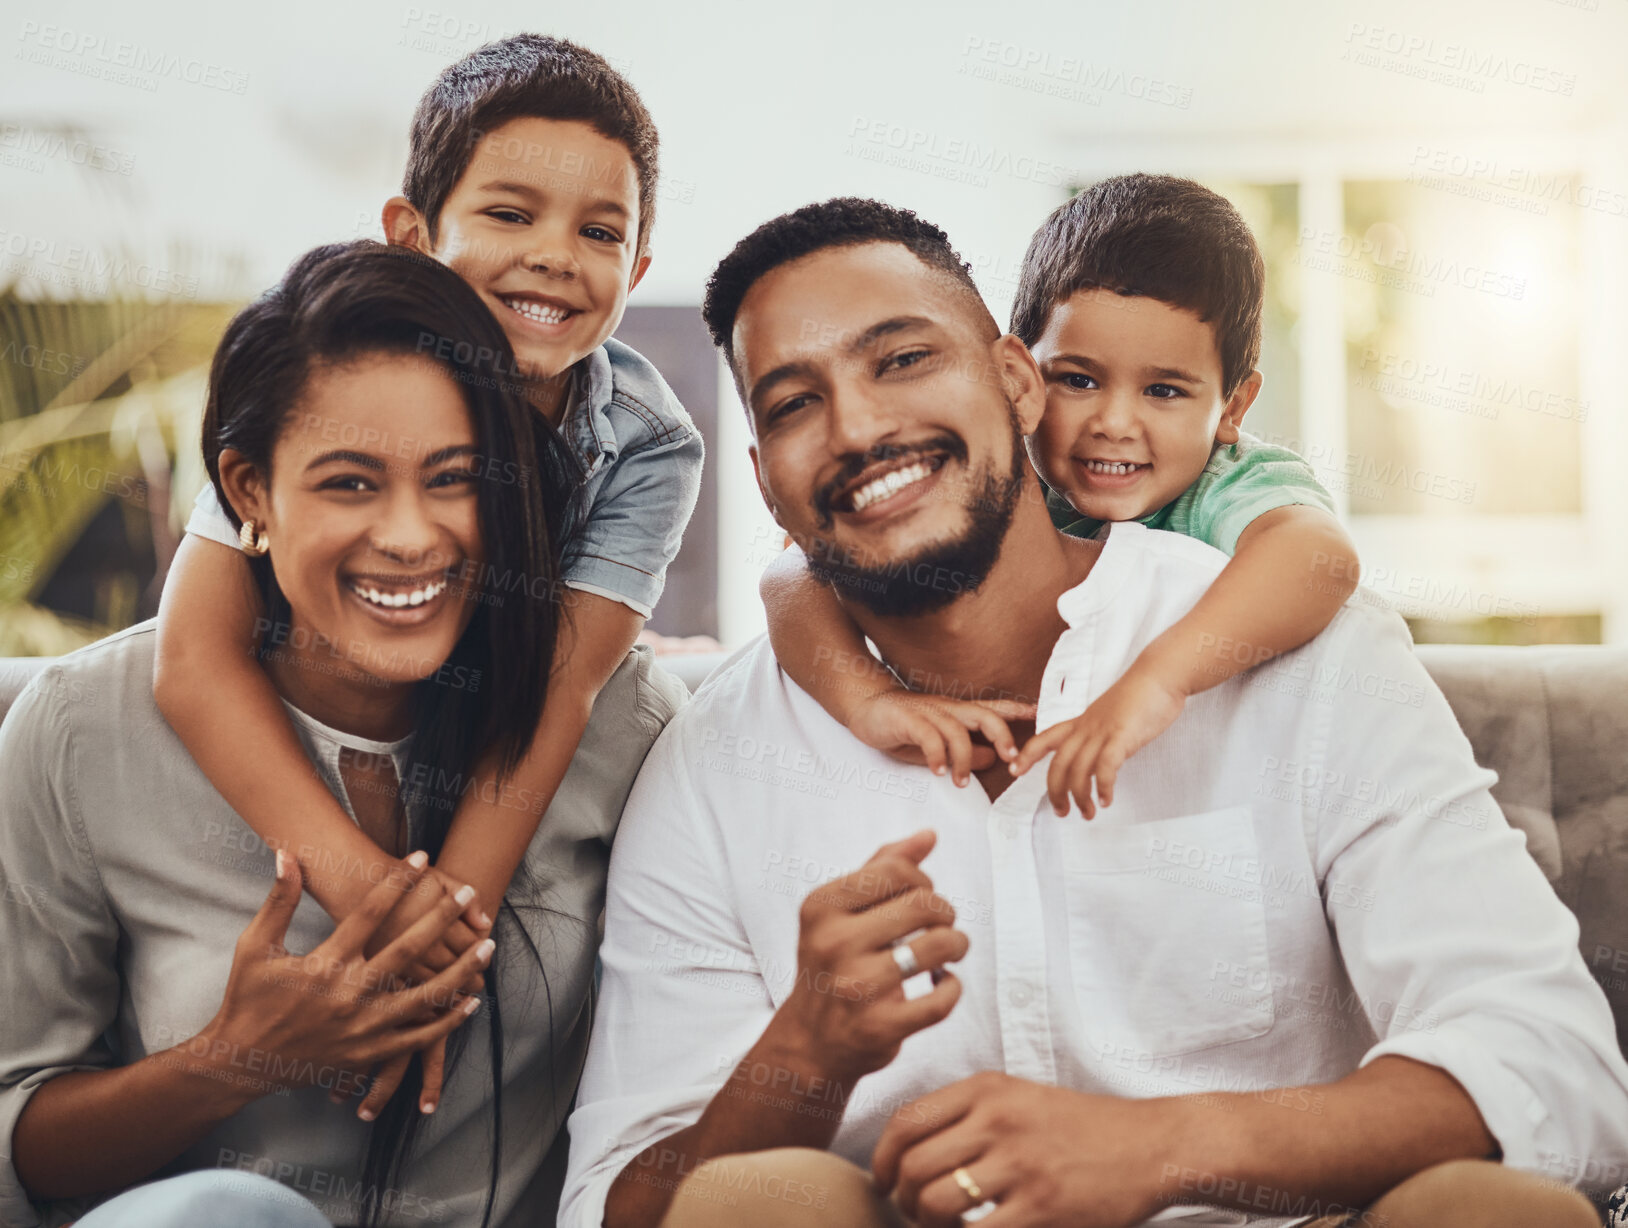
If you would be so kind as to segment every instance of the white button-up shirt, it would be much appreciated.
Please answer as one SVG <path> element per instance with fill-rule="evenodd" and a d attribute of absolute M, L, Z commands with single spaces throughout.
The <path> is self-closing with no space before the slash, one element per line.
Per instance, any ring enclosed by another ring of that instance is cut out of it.
<path fill-rule="evenodd" d="M 765 639 L 746 647 L 712 677 L 656 742 L 631 795 L 612 855 L 601 998 L 572 1132 L 563 1225 L 599 1226 L 607 1190 L 625 1163 L 654 1141 L 694 1122 L 795 985 L 799 903 L 816 885 L 859 868 L 882 844 L 932 826 L 939 843 L 922 864 L 970 937 L 961 999 L 947 1020 L 907 1039 L 894 1063 L 851 1088 L 832 1149 L 864 1166 L 889 1116 L 916 1098 L 985 1069 L 1089 1092 L 1132 1096 L 1251 1091 L 1304 1111 L 1315 1129 L 1322 1095 L 1277 1090 L 1333 1081 L 1385 1053 L 1445 1068 L 1471 1095 L 1509 1164 L 1572 1178 L 1621 1173 L 1628 1162 L 1628 1077 L 1606 1001 L 1577 952 L 1578 928 L 1486 791 L 1496 775 L 1479 767 L 1445 700 L 1413 654 L 1405 625 L 1377 599 L 1360 592 L 1310 644 L 1192 698 L 1178 721 L 1122 768 L 1113 805 L 1092 822 L 1051 813 L 1041 763 L 992 802 L 976 783 L 964 788 L 863 746 L 780 670 Z M 1160 632 L 1187 613 L 1227 560 L 1190 539 L 1129 523 L 1114 525 L 1090 575 L 1057 602 L 1066 624 L 1044 671 L 1037 727 L 1080 714 Z M 1320 1209 L 1273 1192 L 1250 1213 L 1265 1221 Z M 1201 1202 L 1214 1177 L 1194 1173 L 1192 1201 Z M 1212 1211 L 1191 1213 L 1215 1223 L 1246 1218 Z"/>

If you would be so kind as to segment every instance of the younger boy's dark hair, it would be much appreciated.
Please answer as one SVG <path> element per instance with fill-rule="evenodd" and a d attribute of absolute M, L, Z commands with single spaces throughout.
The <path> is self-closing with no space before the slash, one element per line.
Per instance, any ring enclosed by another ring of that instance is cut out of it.
<path fill-rule="evenodd" d="M 527 117 L 586 122 L 603 136 L 627 147 L 638 179 L 638 253 L 646 251 L 654 219 L 658 172 L 658 135 L 653 120 L 633 86 L 600 55 L 567 40 L 539 34 L 521 34 L 483 45 L 443 71 L 420 99 L 412 122 L 403 196 L 427 218 L 430 240 L 434 241 L 441 211 L 485 135 L 510 120 Z"/>
<path fill-rule="evenodd" d="M 1223 395 L 1229 397 L 1259 362 L 1265 271 L 1258 245 L 1231 202 L 1190 179 L 1137 173 L 1103 180 L 1058 207 L 1034 234 L 1025 256 L 1013 309 L 1011 331 L 1032 348 L 1043 334 L 1054 308 L 1082 289 L 1104 288 L 1122 295 L 1143 295 L 1192 312 L 1213 326 L 1222 366 Z"/>
<path fill-rule="evenodd" d="M 946 232 L 911 211 L 866 198 L 840 197 L 812 203 L 767 221 L 738 242 L 715 268 L 706 287 L 702 314 L 713 340 L 733 366 L 732 333 L 739 307 L 752 286 L 773 269 L 824 249 L 873 242 L 895 242 L 905 247 L 924 263 L 960 284 L 989 323 L 992 338 L 1000 333 L 978 291 L 968 265 L 951 246 Z"/>

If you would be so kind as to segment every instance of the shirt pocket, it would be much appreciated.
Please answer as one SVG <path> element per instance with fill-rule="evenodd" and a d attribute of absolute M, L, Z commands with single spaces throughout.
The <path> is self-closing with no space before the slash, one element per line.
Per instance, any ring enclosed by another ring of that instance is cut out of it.
<path fill-rule="evenodd" d="M 1275 1022 L 1264 903 L 1260 883 L 1260 861 L 1250 807 L 1240 806 L 1124 826 L 1065 819 L 1062 838 L 1071 968 L 1085 1033 L 1097 1043 L 1151 1056 L 1179 1054 L 1263 1035 Z"/>

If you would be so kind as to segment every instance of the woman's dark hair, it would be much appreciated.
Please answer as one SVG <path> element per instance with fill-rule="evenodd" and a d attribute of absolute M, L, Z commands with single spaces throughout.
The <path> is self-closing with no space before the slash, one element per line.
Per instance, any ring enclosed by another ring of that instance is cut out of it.
<path fill-rule="evenodd" d="M 313 370 L 379 354 L 398 354 L 433 364 L 457 382 L 470 416 L 483 479 L 477 483 L 478 517 L 485 553 L 481 574 L 456 577 L 472 589 L 477 608 L 438 677 L 479 681 L 475 686 L 423 681 L 416 686 L 407 776 L 399 792 L 414 820 L 413 845 L 438 858 L 457 805 L 482 760 L 492 752 L 506 777 L 523 757 L 541 716 L 562 604 L 556 599 L 560 553 L 577 522 L 582 471 L 556 429 L 526 401 L 515 379 L 515 362 L 505 335 L 474 290 L 451 270 L 409 249 L 363 241 L 319 247 L 297 260 L 279 284 L 232 318 L 214 355 L 202 431 L 202 455 L 224 511 L 238 523 L 221 481 L 219 454 L 233 448 L 269 478 L 276 441 L 295 415 Z M 362 1186 L 370 1224 L 382 1222 L 388 1189 L 401 1171 L 416 1133 L 421 1072 L 416 1058 L 411 1073 L 373 1126 Z M 483 1224 L 490 1219 L 501 1153 L 502 1028 L 496 990 L 499 959 L 506 945 L 497 931 L 512 927 L 542 965 L 531 939 L 505 901 L 493 936 L 499 943 L 487 971 L 494 1141 Z M 291 612 L 267 557 L 248 559 L 265 604 L 265 622 L 270 628 L 287 627 Z M 466 1030 L 460 1028 L 449 1046 L 449 1077 Z"/>

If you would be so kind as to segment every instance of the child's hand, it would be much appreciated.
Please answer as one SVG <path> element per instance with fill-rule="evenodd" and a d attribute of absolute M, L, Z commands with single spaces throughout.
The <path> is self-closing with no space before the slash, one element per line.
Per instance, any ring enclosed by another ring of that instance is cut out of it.
<path fill-rule="evenodd" d="M 1048 794 L 1056 815 L 1067 815 L 1071 792 L 1088 821 L 1096 815 L 1090 787 L 1094 776 L 1098 801 L 1103 808 L 1111 805 L 1117 772 L 1125 761 L 1170 726 L 1181 713 L 1187 697 L 1149 672 L 1132 668 L 1109 688 L 1077 718 L 1056 724 L 1029 740 L 1009 767 L 1014 776 L 1020 776 L 1048 753 L 1056 751 L 1048 772 Z"/>
<path fill-rule="evenodd" d="M 454 895 L 464 886 L 433 866 L 427 868 L 413 890 L 405 895 L 378 928 L 369 946 L 380 950 L 448 895 Z M 409 980 L 421 983 L 428 980 L 455 960 L 470 943 L 481 941 L 490 934 L 490 920 L 481 909 L 479 899 L 472 899 L 461 917 L 444 931 L 440 940 L 425 951 L 419 963 L 407 973 Z M 402 1054 L 374 1070 L 367 1093 L 356 1112 L 365 1120 L 373 1120 L 393 1096 L 405 1076 L 412 1054 Z M 421 1052 L 423 1060 L 420 1111 L 431 1112 L 439 1101 L 442 1088 L 446 1046 L 444 1037 Z M 476 994 L 484 987 L 484 978 L 476 975 L 460 992 Z M 345 1097 L 336 1094 L 332 1099 L 342 1101 Z"/>
<path fill-rule="evenodd" d="M 948 767 L 957 786 L 966 786 L 972 773 L 992 766 L 997 755 L 1010 762 L 1019 752 L 1007 721 L 1033 720 L 1036 705 L 1010 700 L 993 700 L 983 703 L 950 699 L 935 695 L 894 688 L 863 701 L 850 716 L 849 729 L 861 741 L 908 763 L 925 764 L 941 776 Z M 974 745 L 970 737 L 973 730 L 981 732 L 991 745 Z"/>
<path fill-rule="evenodd" d="M 431 910 L 446 896 L 458 893 L 465 886 L 431 865 L 425 871 L 413 890 L 405 895 L 380 925 L 370 940 L 368 953 L 370 957 L 401 935 L 416 921 Z M 443 932 L 441 939 L 426 950 L 420 960 L 407 974 L 414 981 L 425 981 L 451 964 L 469 947 L 487 935 L 491 924 L 478 898 L 471 898 L 463 914 Z"/>
<path fill-rule="evenodd" d="M 413 1054 L 401 1055 L 375 1068 L 369 1081 L 367 1093 L 357 1109 L 357 1116 L 366 1122 L 375 1119 L 398 1089 L 404 1078 Z M 433 1112 L 439 1101 L 443 1087 L 446 1050 L 446 1038 L 442 1037 L 421 1051 L 422 1071 L 419 1106 L 422 1113 Z"/>

